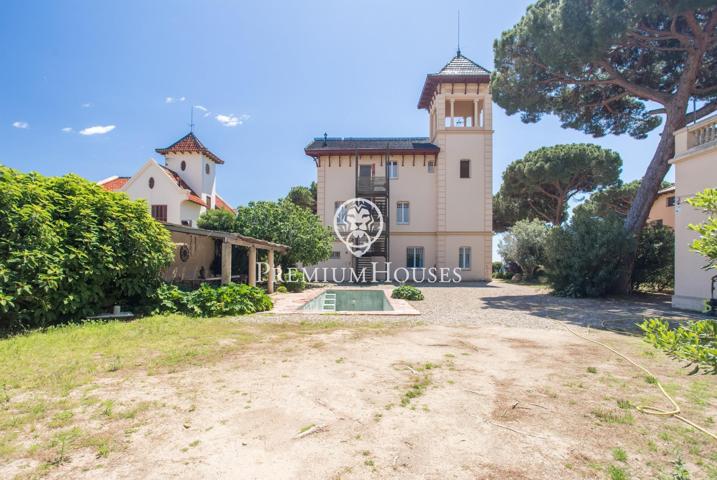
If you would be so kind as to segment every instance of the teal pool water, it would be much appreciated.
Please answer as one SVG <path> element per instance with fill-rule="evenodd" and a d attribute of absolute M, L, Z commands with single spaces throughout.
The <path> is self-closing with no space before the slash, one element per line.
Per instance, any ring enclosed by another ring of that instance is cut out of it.
<path fill-rule="evenodd" d="M 393 310 L 383 290 L 327 290 L 304 305 L 303 310 L 309 311 L 320 312 L 351 311 L 389 311 Z"/>

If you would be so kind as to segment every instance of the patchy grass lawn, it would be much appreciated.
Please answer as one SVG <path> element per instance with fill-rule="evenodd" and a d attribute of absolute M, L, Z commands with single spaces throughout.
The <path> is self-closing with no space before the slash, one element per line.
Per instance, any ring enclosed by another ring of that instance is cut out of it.
<path fill-rule="evenodd" d="M 16 463 L 19 467 L 33 465 L 30 469 L 19 468 L 26 475 L 44 474 L 65 463 L 76 451 L 93 452 L 97 459 L 107 458 L 113 450 L 123 448 L 126 437 L 133 433 L 151 417 L 153 410 L 164 407 L 166 403 L 149 400 L 124 402 L 98 393 L 103 382 L 116 379 L 124 380 L 139 375 L 156 376 L 180 371 L 195 366 L 210 364 L 249 345 L 263 342 L 278 343 L 306 335 L 335 330 L 342 325 L 336 321 L 292 323 L 246 323 L 230 318 L 199 319 L 178 315 L 150 317 L 131 322 L 90 322 L 47 329 L 0 340 L 0 463 Z M 378 332 L 386 328 L 383 324 L 374 322 L 355 326 L 355 330 Z"/>
<path fill-rule="evenodd" d="M 553 320 L 576 323 L 586 316 L 593 322 L 614 317 L 635 322 L 630 304 L 621 300 L 602 303 L 550 297 L 532 288 L 502 284 L 487 288 L 424 288 L 423 325 L 384 323 L 397 321 L 378 316 L 356 318 L 247 316 L 240 319 L 198 319 L 176 316 L 70 326 L 0 340 L 0 478 L 220 478 L 468 478 L 551 479 L 555 478 L 654 479 L 688 478 L 717 480 L 717 443 L 681 422 L 640 413 L 636 405 L 667 406 L 653 379 L 608 351 L 566 333 Z M 589 336 L 613 346 L 648 367 L 676 399 L 686 417 L 711 430 L 717 430 L 717 376 L 696 374 L 633 336 L 583 329 Z M 306 323 L 272 323 L 303 318 Z"/>

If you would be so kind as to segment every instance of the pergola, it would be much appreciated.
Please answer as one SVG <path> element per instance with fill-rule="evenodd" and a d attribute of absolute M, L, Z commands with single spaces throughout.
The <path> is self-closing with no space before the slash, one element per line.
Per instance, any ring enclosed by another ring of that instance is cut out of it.
<path fill-rule="evenodd" d="M 248 284 L 256 287 L 257 279 L 257 250 L 267 250 L 267 261 L 269 268 L 267 282 L 267 292 L 274 293 L 275 274 L 274 253 L 284 253 L 288 251 L 288 246 L 229 232 L 215 231 L 172 224 L 165 224 L 166 228 L 171 232 L 200 236 L 222 241 L 221 258 L 221 284 L 231 283 L 232 245 L 248 248 Z"/>

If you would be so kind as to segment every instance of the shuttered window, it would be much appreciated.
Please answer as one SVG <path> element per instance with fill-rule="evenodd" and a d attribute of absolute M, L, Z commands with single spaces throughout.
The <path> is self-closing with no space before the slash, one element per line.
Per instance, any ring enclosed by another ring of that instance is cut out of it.
<path fill-rule="evenodd" d="M 151 205 L 151 214 L 153 218 L 159 221 L 167 222 L 167 205 Z"/>

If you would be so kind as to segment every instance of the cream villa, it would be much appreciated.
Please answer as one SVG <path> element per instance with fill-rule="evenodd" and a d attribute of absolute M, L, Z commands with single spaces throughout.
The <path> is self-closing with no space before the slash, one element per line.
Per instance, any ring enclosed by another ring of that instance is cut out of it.
<path fill-rule="evenodd" d="M 305 148 L 305 153 L 314 159 L 317 170 L 317 212 L 326 226 L 332 225 L 337 208 L 345 201 L 354 198 L 368 198 L 381 209 L 386 224 L 381 236 L 362 257 L 353 257 L 338 240 L 331 259 L 317 267 L 353 268 L 359 270 L 376 262 L 380 271 L 389 261 L 391 270 L 399 268 L 416 269 L 433 267 L 459 269 L 463 280 L 489 280 L 491 276 L 492 212 L 492 153 L 491 96 L 489 90 L 489 71 L 463 56 L 459 50 L 456 56 L 437 73 L 427 75 L 418 104 L 418 109 L 425 109 L 428 115 L 428 137 L 388 138 L 317 138 Z"/>
<path fill-rule="evenodd" d="M 704 222 L 707 217 L 704 213 L 690 206 L 685 200 L 708 188 L 717 188 L 717 116 L 712 116 L 675 132 L 675 156 L 670 162 L 675 166 L 675 194 L 677 201 L 675 216 L 675 289 L 672 301 L 673 307 L 695 310 L 704 310 L 706 300 L 717 293 L 711 291 L 712 276 L 717 275 L 717 270 L 705 270 L 706 258 L 691 250 L 690 245 L 699 235 L 687 226 Z"/>

